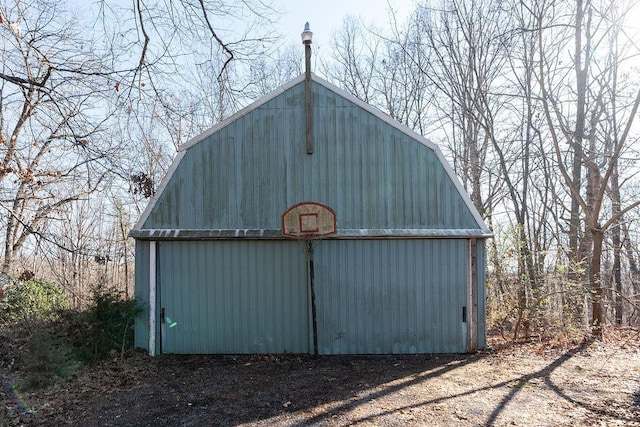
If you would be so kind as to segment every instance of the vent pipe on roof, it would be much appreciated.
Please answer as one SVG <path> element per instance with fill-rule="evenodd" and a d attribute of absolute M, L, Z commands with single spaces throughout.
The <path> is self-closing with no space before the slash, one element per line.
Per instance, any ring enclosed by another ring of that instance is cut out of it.
<path fill-rule="evenodd" d="M 301 35 L 302 41 L 305 48 L 305 102 L 306 124 L 306 151 L 309 155 L 313 153 L 312 120 L 312 108 L 311 85 L 311 46 L 313 33 L 310 30 L 309 23 L 307 22 Z"/>

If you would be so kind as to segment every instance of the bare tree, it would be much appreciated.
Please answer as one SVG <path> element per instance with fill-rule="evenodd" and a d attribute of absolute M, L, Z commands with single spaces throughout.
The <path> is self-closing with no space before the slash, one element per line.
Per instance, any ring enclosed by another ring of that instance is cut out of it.
<path fill-rule="evenodd" d="M 618 31 L 624 11 L 611 1 L 576 0 L 568 9 L 552 2 L 540 2 L 545 6 L 535 11 L 530 7 L 536 18 L 539 64 L 537 76 L 548 129 L 554 149 L 557 167 L 571 196 L 571 215 L 569 223 L 569 248 L 574 262 L 580 262 L 584 257 L 588 262 L 588 280 L 590 285 L 592 305 L 591 329 L 594 336 L 601 337 L 604 323 L 603 298 L 603 285 L 601 279 L 601 262 L 605 233 L 627 213 L 640 205 L 638 199 L 615 200 L 617 207 L 607 215 L 606 206 L 611 202 L 608 191 L 617 170 L 618 160 L 628 152 L 633 137 L 630 133 L 640 105 L 640 87 L 636 81 L 628 90 L 620 91 L 615 82 L 620 78 L 629 58 L 637 55 L 637 51 L 624 32 Z M 580 216 L 584 216 L 584 234 L 580 243 L 578 233 Z M 567 12 L 561 16 L 549 15 L 550 10 Z M 565 53 L 571 44 L 573 57 L 567 58 Z M 607 121 L 606 116 L 617 118 L 613 122 Z"/>
<path fill-rule="evenodd" d="M 300 44 L 289 44 L 267 56 L 262 57 L 255 60 L 249 65 L 250 81 L 246 94 L 250 99 L 257 99 L 263 96 L 292 79 L 300 75 L 304 72 L 303 66 L 304 62 L 304 50 L 300 48 Z"/>
<path fill-rule="evenodd" d="M 325 65 L 325 72 L 331 80 L 337 83 L 351 94 L 368 103 L 372 103 L 376 96 L 374 85 L 376 70 L 380 67 L 379 50 L 380 40 L 365 29 L 360 21 L 350 16 L 344 19 L 341 28 L 334 34 L 333 41 L 331 62 Z"/>
<path fill-rule="evenodd" d="M 406 26 L 402 28 L 396 26 L 392 28 L 392 35 L 384 40 L 384 56 L 379 65 L 376 82 L 376 90 L 379 94 L 379 98 L 384 100 L 384 106 L 392 117 L 421 134 L 429 134 L 437 120 L 430 116 L 433 111 L 435 94 L 430 85 L 431 81 L 424 71 L 429 68 L 430 60 L 430 52 L 425 36 L 428 32 L 428 20 L 424 19 L 424 10 L 418 8 L 407 22 Z"/>
<path fill-rule="evenodd" d="M 101 102 L 109 88 L 104 57 L 97 48 L 91 49 L 97 42 L 85 34 L 81 36 L 78 22 L 59 8 L 57 2 L 38 1 L 36 5 L 16 1 L 12 10 L 5 6 L 0 11 L 4 23 L 0 26 L 3 62 L 0 78 L 2 101 L 0 116 L 3 143 L 0 149 L 0 205 L 3 209 L 4 225 L 4 258 L 1 273 L 10 274 L 14 259 L 29 237 L 35 233 L 46 239 L 50 239 L 46 231 L 49 222 L 56 219 L 57 214 L 71 203 L 86 197 L 101 188 L 108 169 L 110 153 L 118 148 L 104 144 L 105 118 L 95 117 L 97 107 L 109 108 Z"/>
<path fill-rule="evenodd" d="M 326 68 L 332 79 L 352 93 L 390 113 L 394 117 L 444 145 L 475 205 L 497 229 L 509 231 L 493 242 L 489 252 L 492 260 L 492 283 L 496 283 L 498 299 L 515 307 L 515 336 L 528 333 L 529 323 L 546 313 L 550 317 L 539 325 L 564 322 L 566 313 L 570 322 L 591 316 L 592 333 L 599 337 L 605 318 L 604 296 L 613 295 L 617 302 L 614 317 L 621 323 L 623 300 L 634 304 L 638 273 L 636 244 L 638 171 L 637 130 L 634 126 L 640 102 L 640 87 L 632 66 L 640 54 L 637 38 L 622 22 L 631 4 L 604 0 L 532 0 L 488 1 L 446 0 L 423 2 L 403 27 L 396 25 L 389 36 L 365 31 L 357 21 L 347 21 L 337 39 L 333 65 Z M 612 289 L 607 294 L 601 271 L 611 268 Z M 613 249 L 611 258 L 605 258 L 607 241 Z M 623 284 L 623 269 L 627 269 L 628 285 Z M 612 260 L 603 268 L 602 259 Z"/>
<path fill-rule="evenodd" d="M 155 184 L 180 144 L 227 115 L 252 95 L 246 92 L 246 63 L 268 51 L 276 37 L 270 27 L 272 14 L 276 12 L 267 2 L 250 0 L 242 2 L 174 1 L 133 1 L 127 8 L 107 0 L 72 6 L 58 0 L 11 0 L 0 5 L 0 48 L 3 60 L 0 66 L 0 201 L 3 255 L 1 274 L 13 274 L 16 260 L 21 253 L 46 244 L 72 254 L 82 251 L 65 238 L 63 225 L 80 215 L 93 215 L 79 207 L 106 192 L 115 193 L 108 204 L 133 198 L 136 203 L 152 195 Z M 215 90 L 201 85 L 206 81 L 215 81 Z M 116 228 L 112 235 L 124 237 Z M 101 248 L 92 248 L 97 257 Z M 120 207 L 127 211 L 129 201 Z"/>

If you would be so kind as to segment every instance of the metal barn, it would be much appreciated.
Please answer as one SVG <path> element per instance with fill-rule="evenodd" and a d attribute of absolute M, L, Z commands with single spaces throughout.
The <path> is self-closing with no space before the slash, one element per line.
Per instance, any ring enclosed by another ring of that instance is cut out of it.
<path fill-rule="evenodd" d="M 307 72 L 182 146 L 157 192 L 130 235 L 136 239 L 136 295 L 146 308 L 136 322 L 136 345 L 152 353 L 275 353 L 376 354 L 466 352 L 485 346 L 485 241 L 491 234 L 437 146 L 381 112 L 326 81 Z M 285 214 L 293 209 L 298 213 L 291 223 L 299 230 L 286 233 Z M 331 215 L 333 223 L 323 220 L 316 207 Z"/>

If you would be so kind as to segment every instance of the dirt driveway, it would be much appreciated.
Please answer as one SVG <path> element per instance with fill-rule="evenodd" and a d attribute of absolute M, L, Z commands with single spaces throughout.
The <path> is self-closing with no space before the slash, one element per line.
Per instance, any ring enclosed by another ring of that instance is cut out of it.
<path fill-rule="evenodd" d="M 32 393 L 16 394 L 7 377 L 0 395 L 0 413 L 4 425 L 142 426 L 270 425 L 371 426 L 439 425 L 443 426 L 516 425 L 532 426 L 621 425 L 640 426 L 640 345 L 636 330 L 629 339 L 591 343 L 553 349 L 541 345 L 509 346 L 471 355 L 369 356 L 310 357 L 306 356 L 164 356 L 153 358 L 140 354 L 83 368 L 65 383 Z"/>

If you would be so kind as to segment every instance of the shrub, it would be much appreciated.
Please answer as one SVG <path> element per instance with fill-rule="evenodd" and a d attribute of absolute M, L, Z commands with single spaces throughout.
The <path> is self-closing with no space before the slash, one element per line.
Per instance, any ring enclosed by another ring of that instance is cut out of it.
<path fill-rule="evenodd" d="M 81 325 L 76 325 L 80 329 L 84 329 L 78 335 L 77 346 L 80 358 L 88 362 L 101 359 L 111 352 L 116 351 L 122 355 L 125 351 L 133 347 L 134 337 L 133 325 L 136 317 L 141 310 L 135 299 L 127 298 L 120 292 L 112 290 L 94 292 L 92 306 L 82 314 Z"/>
<path fill-rule="evenodd" d="M 112 290 L 94 292 L 91 306 L 83 311 L 61 309 L 69 305 L 59 288 L 45 282 L 37 281 L 33 283 L 20 283 L 12 287 L 7 298 L 1 305 L 9 310 L 2 312 L 2 316 L 10 321 L 0 337 L 0 345 L 4 336 L 7 340 L 1 348 L 10 349 L 16 354 L 8 355 L 0 354 L 11 359 L 9 366 L 14 366 L 20 371 L 18 387 L 23 390 L 28 390 L 49 385 L 75 372 L 83 363 L 96 361 L 117 352 L 124 356 L 125 351 L 133 348 L 133 325 L 140 308 L 134 299 L 127 298 L 120 292 Z M 52 299 L 46 301 L 42 301 L 46 296 Z M 1 357 L 0 366 L 4 366 Z"/>
<path fill-rule="evenodd" d="M 50 319 L 61 311 L 69 307 L 69 301 L 63 290 L 59 285 L 38 279 L 39 280 L 14 281 L 5 291 L 5 295 L 4 299 L 0 300 L 0 321 L 5 322 L 16 322 L 34 320 L 46 320 Z"/>
<path fill-rule="evenodd" d="M 75 358 L 72 347 L 59 337 L 46 329 L 46 325 L 41 324 L 36 327 L 34 331 L 25 344 L 26 350 L 21 356 L 21 370 L 25 373 L 18 384 L 18 388 L 22 390 L 29 390 L 47 386 L 60 379 L 63 379 L 76 371 L 81 365 Z"/>

